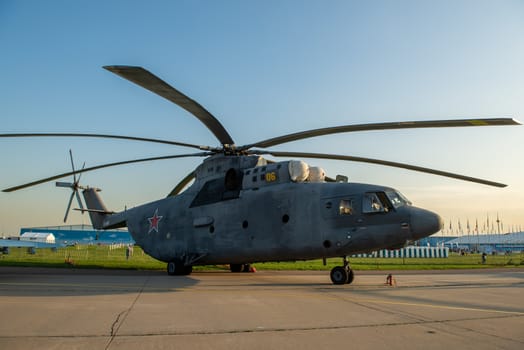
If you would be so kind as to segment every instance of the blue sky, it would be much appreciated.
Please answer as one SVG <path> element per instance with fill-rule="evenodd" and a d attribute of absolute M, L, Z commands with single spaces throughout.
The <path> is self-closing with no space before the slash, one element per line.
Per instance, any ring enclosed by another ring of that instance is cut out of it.
<path fill-rule="evenodd" d="M 510 116 L 524 121 L 524 2 L 518 1 L 161 1 L 0 1 L 0 112 L 1 132 L 91 132 L 162 138 L 217 147 L 218 142 L 200 122 L 175 105 L 100 68 L 105 65 L 136 65 L 143 66 L 202 104 L 219 119 L 239 145 L 293 132 L 321 127 L 372 122 Z M 352 181 L 383 184 L 397 188 L 419 206 L 439 212 L 447 222 L 484 221 L 499 214 L 506 227 L 524 225 L 524 194 L 523 175 L 524 127 L 489 127 L 483 128 L 366 132 L 317 138 L 274 147 L 281 150 L 347 154 L 409 163 L 504 182 L 510 187 L 499 189 L 406 171 L 361 164 L 314 160 L 306 162 L 324 167 L 330 175 L 347 174 Z M 0 140 L 1 184 L 4 188 L 69 170 L 68 150 L 72 147 L 78 167 L 85 161 L 88 166 L 127 159 L 187 152 L 184 148 L 106 140 L 38 139 Z M 198 158 L 120 167 L 83 175 L 83 183 L 103 188 L 102 195 L 111 209 L 119 210 L 163 197 L 182 178 L 201 162 Z M 0 193 L 0 233 L 17 234 L 20 227 L 59 225 L 70 193 L 50 183 L 13 193 Z M 88 223 L 88 218 L 75 212 L 70 214 L 70 223 Z"/>

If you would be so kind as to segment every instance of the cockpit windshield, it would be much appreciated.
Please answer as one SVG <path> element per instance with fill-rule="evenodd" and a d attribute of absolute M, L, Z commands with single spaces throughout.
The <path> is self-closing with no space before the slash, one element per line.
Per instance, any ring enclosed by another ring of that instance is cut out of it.
<path fill-rule="evenodd" d="M 411 202 L 405 197 L 400 193 L 395 191 L 387 191 L 386 194 L 393 206 L 396 208 L 407 205 L 411 205 Z"/>

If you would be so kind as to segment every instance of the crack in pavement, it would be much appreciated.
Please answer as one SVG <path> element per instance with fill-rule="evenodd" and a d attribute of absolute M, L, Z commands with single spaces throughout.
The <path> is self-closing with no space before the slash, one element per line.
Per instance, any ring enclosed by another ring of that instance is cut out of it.
<path fill-rule="evenodd" d="M 229 330 L 207 330 L 184 331 L 178 332 L 176 331 L 129 334 L 117 335 L 119 327 L 115 330 L 106 348 L 107 350 L 111 344 L 113 339 L 119 337 L 144 337 L 167 336 L 189 336 L 212 335 L 242 334 L 257 333 L 285 332 L 308 331 L 338 330 L 349 329 L 388 327 L 419 325 L 428 326 L 442 333 L 443 329 L 433 328 L 438 325 L 444 325 L 450 323 L 461 322 L 475 320 L 486 320 L 520 318 L 524 316 L 518 315 L 506 315 L 502 316 L 480 317 L 470 317 L 458 319 L 432 320 L 423 320 L 407 322 L 397 322 L 370 324 L 344 325 L 323 326 L 313 327 L 284 327 L 233 329 Z M 108 335 L 65 335 L 43 336 L 37 336 L 21 335 L 19 336 L 0 336 L 0 339 L 35 338 L 45 339 L 96 338 L 104 338 Z M 464 329 L 488 336 L 491 336 L 520 343 L 523 343 L 516 339 L 506 338 L 472 329 L 462 326 Z M 118 315 L 127 315 L 132 307 Z M 126 320 L 124 316 L 122 323 Z"/>
<path fill-rule="evenodd" d="M 115 327 L 118 323 L 121 316 L 129 311 L 129 309 L 128 309 L 119 313 L 116 319 L 113 323 L 111 327 L 111 329 L 110 336 L 112 337 L 116 334 Z"/>
<path fill-rule="evenodd" d="M 142 294 L 146 286 L 150 279 L 150 275 L 148 275 L 133 301 L 127 310 L 120 312 L 117 316 L 115 320 L 112 324 L 110 332 L 110 338 L 104 350 L 108 350 L 112 343 L 114 339 L 117 335 L 118 331 L 131 311 Z"/>

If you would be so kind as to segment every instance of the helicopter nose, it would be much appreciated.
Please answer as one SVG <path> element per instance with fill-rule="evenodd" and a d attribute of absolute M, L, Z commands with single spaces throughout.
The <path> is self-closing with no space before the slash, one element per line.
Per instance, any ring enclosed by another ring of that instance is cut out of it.
<path fill-rule="evenodd" d="M 427 210 L 419 208 L 412 207 L 411 216 L 411 229 L 412 239 L 417 240 L 431 235 L 441 230 L 443 226 L 443 221 L 441 217 L 437 214 Z"/>

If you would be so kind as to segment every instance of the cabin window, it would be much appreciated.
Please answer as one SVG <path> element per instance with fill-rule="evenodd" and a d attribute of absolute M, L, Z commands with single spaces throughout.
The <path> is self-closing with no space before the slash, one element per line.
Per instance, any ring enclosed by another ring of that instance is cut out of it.
<path fill-rule="evenodd" d="M 353 204 L 352 200 L 342 199 L 339 204 L 339 214 L 342 215 L 352 215 L 353 213 Z"/>
<path fill-rule="evenodd" d="M 225 177 L 221 177 L 210 180 L 204 184 L 191 203 L 190 207 L 194 207 L 216 203 L 222 201 L 239 198 L 241 187 L 243 174 L 234 169 L 229 169 Z"/>

